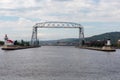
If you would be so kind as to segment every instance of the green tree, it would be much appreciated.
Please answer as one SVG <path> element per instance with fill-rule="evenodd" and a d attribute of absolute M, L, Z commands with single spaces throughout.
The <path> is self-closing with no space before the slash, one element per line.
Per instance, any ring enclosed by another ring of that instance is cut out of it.
<path fill-rule="evenodd" d="M 2 41 L 0 41 L 0 45 L 4 45 L 4 42 Z"/>
<path fill-rule="evenodd" d="M 25 45 L 25 41 L 23 40 L 21 40 L 21 46 L 24 46 Z"/>
<path fill-rule="evenodd" d="M 14 45 L 20 45 L 20 44 L 16 39 L 14 42 Z"/>

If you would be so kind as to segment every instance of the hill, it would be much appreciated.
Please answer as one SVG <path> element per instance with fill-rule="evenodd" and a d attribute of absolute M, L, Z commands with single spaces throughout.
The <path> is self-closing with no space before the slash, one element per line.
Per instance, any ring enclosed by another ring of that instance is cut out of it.
<path fill-rule="evenodd" d="M 120 32 L 111 32 L 102 34 L 98 35 L 95 35 L 90 37 L 86 37 L 85 40 L 87 42 L 93 41 L 102 40 L 103 41 L 104 40 L 111 39 L 112 44 L 116 44 L 119 39 L 120 41 Z M 80 41 L 76 38 L 70 38 L 68 39 L 62 39 L 59 41 L 68 42 L 76 42 Z"/>
<path fill-rule="evenodd" d="M 108 32 L 110 33 L 106 33 L 102 34 L 89 37 L 86 37 L 85 40 L 87 42 L 99 40 L 104 40 L 111 39 L 112 44 L 116 44 L 117 42 L 120 38 L 120 32 Z M 79 41 L 79 39 L 77 38 L 69 38 L 65 39 L 56 40 L 44 41 L 40 41 L 40 43 L 45 44 L 56 45 L 58 41 L 59 42 L 66 42 L 67 44 L 74 43 L 78 43 Z"/>
<path fill-rule="evenodd" d="M 116 44 L 117 42 L 120 38 L 120 32 L 108 32 L 110 33 L 99 34 L 101 35 L 96 35 L 91 37 L 85 38 L 86 41 L 90 41 L 103 40 L 111 39 L 112 44 Z"/>

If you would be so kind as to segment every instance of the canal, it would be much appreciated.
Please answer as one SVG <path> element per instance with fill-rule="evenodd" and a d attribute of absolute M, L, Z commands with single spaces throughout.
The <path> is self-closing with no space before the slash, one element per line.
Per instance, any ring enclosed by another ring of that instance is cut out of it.
<path fill-rule="evenodd" d="M 44 47 L 37 48 L 27 49 L 11 51 L 4 51 L 0 50 L 0 80 L 120 80 L 120 52 L 119 48 L 116 52 L 106 52 L 90 50 L 75 48 L 76 47 L 58 46 L 42 46 Z"/>

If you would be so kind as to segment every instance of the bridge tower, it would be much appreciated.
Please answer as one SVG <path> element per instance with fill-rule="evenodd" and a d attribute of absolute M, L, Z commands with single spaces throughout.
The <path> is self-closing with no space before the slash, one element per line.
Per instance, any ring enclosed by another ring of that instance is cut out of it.
<path fill-rule="evenodd" d="M 85 42 L 84 37 L 84 29 L 83 28 L 79 28 L 79 46 L 83 46 Z"/>
<path fill-rule="evenodd" d="M 38 45 L 37 33 L 37 27 L 35 26 L 33 26 L 33 30 L 31 40 L 31 45 L 34 46 L 38 46 L 39 44 Z"/>
<path fill-rule="evenodd" d="M 36 23 L 33 27 L 33 30 L 31 40 L 31 45 L 34 46 L 38 46 L 39 44 L 39 42 L 37 36 L 37 28 L 78 28 L 79 30 L 79 46 L 82 46 L 84 42 L 84 28 L 80 25 L 82 24 L 79 24 L 71 22 L 44 22 L 40 23 Z"/>

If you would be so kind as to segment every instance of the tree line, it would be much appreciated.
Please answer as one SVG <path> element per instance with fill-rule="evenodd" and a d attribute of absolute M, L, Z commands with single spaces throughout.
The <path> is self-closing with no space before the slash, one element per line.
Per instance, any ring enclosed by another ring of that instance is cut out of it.
<path fill-rule="evenodd" d="M 13 44 L 15 45 L 24 46 L 30 46 L 30 42 L 28 41 L 20 40 L 22 41 L 15 40 Z M 4 41 L 0 41 L 0 44 L 1 46 L 4 45 Z"/>
<path fill-rule="evenodd" d="M 14 45 L 26 46 L 30 46 L 30 42 L 29 41 L 25 41 L 23 40 L 19 41 L 15 40 L 14 43 Z"/>

